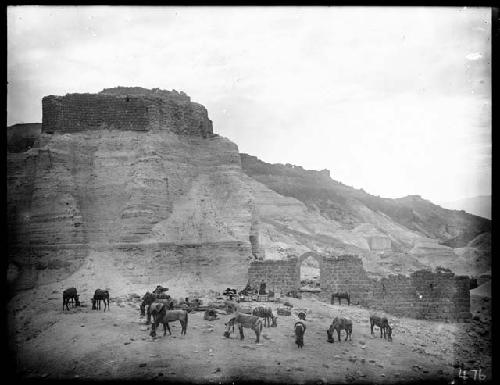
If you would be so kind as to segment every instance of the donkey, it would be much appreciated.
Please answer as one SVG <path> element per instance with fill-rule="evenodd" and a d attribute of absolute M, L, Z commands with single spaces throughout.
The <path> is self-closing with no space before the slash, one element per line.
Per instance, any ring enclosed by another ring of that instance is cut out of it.
<path fill-rule="evenodd" d="M 243 328 L 249 328 L 255 331 L 256 337 L 256 343 L 260 343 L 259 342 L 260 335 L 262 331 L 262 322 L 258 316 L 249 315 L 238 313 L 230 319 L 226 324 L 225 322 L 226 329 L 223 335 L 228 339 L 230 335 L 231 326 L 234 332 L 234 325 L 237 324 L 240 334 L 240 339 L 242 340 L 244 339 Z"/>
<path fill-rule="evenodd" d="M 105 302 L 104 303 L 104 311 L 106 311 L 106 307 L 107 305 L 109 311 L 109 291 L 107 290 L 96 289 L 94 296 L 91 300 L 92 302 L 92 310 L 100 310 L 101 308 L 101 301 Z"/>
<path fill-rule="evenodd" d="M 184 310 L 166 310 L 166 304 L 158 302 L 156 302 L 150 305 L 150 310 L 153 317 L 152 328 L 150 335 L 155 338 L 156 334 L 156 329 L 161 322 L 163 324 L 164 332 L 165 337 L 166 333 L 167 328 L 171 336 L 171 331 L 169 326 L 169 322 L 180 321 L 181 327 L 181 335 L 186 334 L 188 323 L 188 312 Z"/>
<path fill-rule="evenodd" d="M 297 344 L 298 348 L 303 348 L 304 343 L 303 342 L 303 338 L 306 328 L 305 324 L 303 322 L 299 321 L 297 322 L 296 322 L 294 326 L 295 330 L 295 343 Z"/>
<path fill-rule="evenodd" d="M 63 291 L 63 312 L 65 308 L 69 311 L 69 307 L 68 306 L 70 299 L 75 301 L 75 306 L 80 306 L 79 297 L 77 293 L 77 289 L 75 288 L 69 288 Z"/>
<path fill-rule="evenodd" d="M 341 300 L 342 298 L 347 299 L 348 305 L 349 307 L 350 303 L 350 297 L 349 293 L 345 292 L 336 292 L 338 293 L 333 293 L 331 297 L 331 304 L 334 304 L 334 300 L 336 296 L 337 297 L 339 302 L 339 305 L 341 305 Z"/>
<path fill-rule="evenodd" d="M 386 317 L 382 317 L 377 315 L 370 315 L 370 320 L 371 334 L 375 334 L 373 332 L 373 327 L 376 326 L 380 328 L 380 338 L 388 339 L 388 341 L 392 341 L 392 329 L 390 326 Z"/>
<path fill-rule="evenodd" d="M 273 315 L 272 310 L 270 307 L 266 307 L 260 306 L 255 308 L 254 308 L 252 312 L 252 315 L 264 318 L 264 326 L 267 327 L 277 327 L 277 317 Z M 272 320 L 272 325 L 271 323 Z"/>
<path fill-rule="evenodd" d="M 327 331 L 327 337 L 328 335 L 327 341 L 334 344 L 334 339 L 333 334 L 336 329 L 338 336 L 339 343 L 341 339 L 340 337 L 341 330 L 346 330 L 346 335 L 345 342 L 349 338 L 351 341 L 352 329 L 352 321 L 348 319 L 344 318 L 335 317 L 332 323 Z"/>

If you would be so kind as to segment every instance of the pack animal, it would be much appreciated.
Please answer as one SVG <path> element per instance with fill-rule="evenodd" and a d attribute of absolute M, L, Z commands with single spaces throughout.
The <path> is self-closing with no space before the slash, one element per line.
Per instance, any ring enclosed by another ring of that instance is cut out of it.
<path fill-rule="evenodd" d="M 243 340 L 244 338 L 243 328 L 248 328 L 252 329 L 255 333 L 256 337 L 256 343 L 259 343 L 260 335 L 262 331 L 262 322 L 258 316 L 249 315 L 238 313 L 230 319 L 225 325 L 226 329 L 223 335 L 228 338 L 230 337 L 231 326 L 234 332 L 234 325 L 236 324 L 239 330 L 240 334 L 240 339 Z"/>
<path fill-rule="evenodd" d="M 150 335 L 155 338 L 156 334 L 156 329 L 161 322 L 163 324 L 164 336 L 166 335 L 167 328 L 171 336 L 171 331 L 169 325 L 170 322 L 179 321 L 181 325 L 181 335 L 186 334 L 188 323 L 188 312 L 184 310 L 167 310 L 166 304 L 158 302 L 154 302 L 154 303 L 150 305 L 150 309 L 152 317 L 153 317 L 152 328 Z"/>
<path fill-rule="evenodd" d="M 349 293 L 345 292 L 339 292 L 337 293 L 333 293 L 331 297 L 331 304 L 334 304 L 334 299 L 338 297 L 339 305 L 341 305 L 341 299 L 346 299 L 348 303 L 348 307 L 350 304 L 350 297 Z"/>
<path fill-rule="evenodd" d="M 340 341 L 341 330 L 345 330 L 346 334 L 345 342 L 349 338 L 351 341 L 352 329 L 352 321 L 348 319 L 344 318 L 335 317 L 327 331 L 327 337 L 328 335 L 327 341 L 331 343 L 335 343 L 334 342 L 333 332 L 337 331 L 338 337 L 338 341 Z"/>
<path fill-rule="evenodd" d="M 370 320 L 371 334 L 374 334 L 373 330 L 374 326 L 376 326 L 380 328 L 380 338 L 388 339 L 388 341 L 392 341 L 392 329 L 390 326 L 386 317 L 382 317 L 377 315 L 370 315 Z"/>
<path fill-rule="evenodd" d="M 68 305 L 70 300 L 74 300 L 75 302 L 74 306 L 80 306 L 79 297 L 77 293 L 77 289 L 75 288 L 69 288 L 63 291 L 63 312 L 65 308 L 69 311 L 69 309 Z"/>
<path fill-rule="evenodd" d="M 173 302 L 170 298 L 168 299 L 159 299 L 157 295 L 147 292 L 143 298 L 143 300 L 141 304 L 141 314 L 142 316 L 146 315 L 147 317 L 145 324 L 150 324 L 151 320 L 151 316 L 150 307 L 152 303 L 157 302 L 163 303 L 167 305 L 168 309 L 173 309 Z"/>
<path fill-rule="evenodd" d="M 264 326 L 267 327 L 277 327 L 277 317 L 273 315 L 272 310 L 270 307 L 266 307 L 260 306 L 255 308 L 254 308 L 252 312 L 252 315 L 264 318 Z M 271 323 L 272 320 L 272 325 Z"/>
<path fill-rule="evenodd" d="M 294 326 L 295 330 L 295 343 L 297 344 L 298 348 L 303 348 L 304 343 L 303 340 L 304 335 L 306 328 L 305 324 L 303 322 L 299 321 L 297 322 L 296 322 Z"/>
<path fill-rule="evenodd" d="M 92 301 L 92 310 L 100 310 L 101 308 L 101 301 L 105 302 L 104 303 L 104 311 L 106 311 L 106 307 L 107 305 L 109 311 L 109 291 L 107 290 L 96 289 L 94 296 L 91 301 Z"/>

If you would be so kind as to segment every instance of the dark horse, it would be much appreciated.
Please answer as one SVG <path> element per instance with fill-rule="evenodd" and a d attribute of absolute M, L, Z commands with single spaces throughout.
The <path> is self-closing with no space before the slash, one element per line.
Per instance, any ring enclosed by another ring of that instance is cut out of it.
<path fill-rule="evenodd" d="M 69 304 L 70 299 L 75 301 L 75 306 L 80 306 L 79 297 L 77 293 L 77 289 L 75 288 L 69 288 L 63 291 L 63 312 L 65 307 L 69 312 L 68 302 Z"/>
<path fill-rule="evenodd" d="M 331 297 L 331 304 L 334 304 L 334 300 L 336 296 L 337 297 L 339 302 L 339 305 L 341 305 L 341 300 L 342 298 L 347 299 L 348 305 L 350 305 L 350 297 L 349 293 L 345 292 L 336 292 L 338 293 L 333 293 Z"/>
<path fill-rule="evenodd" d="M 188 322 L 188 312 L 185 310 L 167 310 L 167 306 L 163 303 L 159 302 L 155 302 L 150 305 L 150 310 L 153 317 L 152 328 L 150 335 L 155 338 L 156 334 L 156 329 L 161 322 L 163 324 L 164 332 L 165 337 L 166 333 L 167 328 L 171 336 L 171 331 L 168 323 L 179 320 L 182 328 L 181 331 L 181 335 L 186 334 Z"/>
<path fill-rule="evenodd" d="M 109 291 L 107 290 L 96 289 L 94 296 L 91 301 L 92 301 L 92 310 L 100 310 L 101 308 L 101 301 L 105 302 L 104 303 L 104 311 L 106 311 L 106 307 L 107 305 L 109 311 Z"/>
<path fill-rule="evenodd" d="M 333 344 L 334 340 L 333 334 L 336 329 L 338 335 L 338 339 L 340 343 L 340 338 L 341 330 L 346 330 L 346 335 L 345 342 L 349 338 L 351 341 L 352 329 L 352 321 L 348 319 L 344 318 L 335 317 L 332 323 L 327 331 L 327 337 L 328 335 L 327 341 Z"/>
<path fill-rule="evenodd" d="M 296 322 L 294 326 L 295 330 L 295 338 L 296 336 L 295 343 L 297 344 L 298 348 L 302 348 L 304 344 L 303 342 L 303 338 L 306 328 L 305 324 L 303 322 L 299 321 L 297 322 Z"/>
<path fill-rule="evenodd" d="M 371 334 L 375 334 L 373 332 L 373 327 L 376 326 L 380 328 L 380 338 L 388 339 L 388 341 L 392 341 L 392 328 L 389 326 L 387 318 L 376 315 L 370 315 L 370 320 Z"/>

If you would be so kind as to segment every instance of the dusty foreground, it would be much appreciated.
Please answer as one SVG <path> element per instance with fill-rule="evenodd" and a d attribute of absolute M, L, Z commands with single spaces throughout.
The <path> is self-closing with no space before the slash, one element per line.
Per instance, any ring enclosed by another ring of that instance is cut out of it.
<path fill-rule="evenodd" d="M 187 334 L 181 337 L 179 322 L 171 324 L 172 336 L 163 337 L 162 329 L 155 340 L 151 338 L 143 318 L 139 317 L 138 300 L 128 296 L 112 299 L 110 311 L 93 311 L 89 306 L 78 308 L 63 313 L 61 295 L 40 290 L 17 295 L 9 303 L 10 345 L 16 353 L 17 373 L 21 378 L 74 379 L 129 379 L 208 383 L 254 381 L 297 383 L 314 382 L 343 383 L 360 382 L 377 383 L 440 380 L 449 383 L 458 375 L 460 363 L 468 370 L 481 370 L 480 374 L 486 381 L 491 378 L 490 307 L 488 298 L 472 297 L 472 312 L 478 318 L 469 323 L 455 324 L 416 320 L 389 316 L 393 329 L 393 341 L 389 342 L 381 338 L 377 327 L 374 335 L 370 335 L 369 310 L 356 306 L 326 304 L 313 299 L 288 299 L 294 306 L 292 316 L 279 316 L 277 328 L 264 328 L 260 344 L 256 344 L 254 332 L 245 328 L 245 338 L 242 342 L 237 331 L 229 339 L 222 336 L 225 322 L 230 316 L 221 313 L 216 321 L 204 321 L 202 312 L 190 313 Z M 326 330 L 336 314 L 353 319 L 352 341 L 343 341 L 331 344 L 326 341 Z M 307 309 L 307 326 L 304 349 L 298 349 L 294 342 L 293 326 L 297 309 Z M 276 309 L 278 304 L 265 303 Z"/>

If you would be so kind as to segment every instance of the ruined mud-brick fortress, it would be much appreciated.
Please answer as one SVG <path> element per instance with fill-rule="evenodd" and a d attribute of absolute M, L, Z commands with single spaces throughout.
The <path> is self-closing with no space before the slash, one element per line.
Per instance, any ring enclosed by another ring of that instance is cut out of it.
<path fill-rule="evenodd" d="M 300 266 L 304 259 L 312 256 L 319 262 L 320 270 L 320 299 L 329 303 L 333 293 L 342 292 L 348 292 L 351 297 L 351 303 L 387 312 L 391 314 L 421 319 L 448 321 L 463 321 L 471 318 L 470 307 L 469 277 L 456 275 L 448 271 L 438 271 L 434 273 L 426 270 L 420 270 L 415 272 L 408 277 L 403 275 L 391 275 L 379 280 L 368 277 L 367 273 L 364 269 L 362 261 L 358 256 L 350 255 L 327 256 L 310 252 L 303 254 L 300 258 L 294 257 L 284 260 L 268 260 L 251 262 L 249 270 L 249 283 L 256 288 L 262 281 L 266 282 L 268 288 L 286 293 L 300 288 Z"/>

